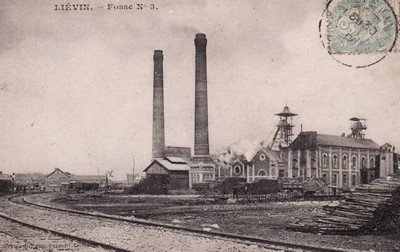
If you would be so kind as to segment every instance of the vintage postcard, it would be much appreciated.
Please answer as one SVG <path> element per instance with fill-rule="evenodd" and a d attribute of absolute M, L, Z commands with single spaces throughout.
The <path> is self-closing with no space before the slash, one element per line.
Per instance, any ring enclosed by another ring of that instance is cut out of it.
<path fill-rule="evenodd" d="M 400 0 L 139 0 L 23 0 L 0 0 L 0 208 L 0 251 L 300 251 L 400 251 L 400 171 L 399 167 L 400 125 Z"/>

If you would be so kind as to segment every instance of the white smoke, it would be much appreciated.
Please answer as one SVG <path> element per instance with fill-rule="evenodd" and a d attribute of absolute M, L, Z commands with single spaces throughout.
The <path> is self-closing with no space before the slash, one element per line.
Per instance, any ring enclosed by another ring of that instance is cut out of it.
<path fill-rule="evenodd" d="M 241 156 L 243 155 L 246 159 L 247 161 L 251 161 L 258 151 L 262 148 L 263 148 L 264 142 L 260 141 L 257 141 L 253 142 L 249 140 L 245 139 L 247 140 L 241 140 L 233 144 L 222 149 L 218 154 L 218 159 L 223 162 L 228 163 L 232 163 L 236 159 Z"/>

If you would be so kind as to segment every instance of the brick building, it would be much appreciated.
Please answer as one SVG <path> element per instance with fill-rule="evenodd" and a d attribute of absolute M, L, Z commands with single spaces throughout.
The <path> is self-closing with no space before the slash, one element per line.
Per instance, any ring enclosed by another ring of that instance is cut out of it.
<path fill-rule="evenodd" d="M 273 151 L 267 148 L 262 148 L 249 158 L 242 155 L 236 158 L 234 161 L 229 164 L 223 165 L 221 162 L 217 163 L 217 178 L 239 177 L 246 178 L 246 182 L 253 182 L 262 179 L 278 179 L 278 177 L 284 177 L 286 173 L 286 162 L 282 160 L 276 151 Z"/>
<path fill-rule="evenodd" d="M 316 132 L 301 132 L 290 146 L 288 154 L 288 178 L 295 178 L 299 177 L 306 180 L 312 177 L 321 178 L 329 188 L 334 189 L 350 190 L 362 183 L 366 183 L 376 178 L 378 168 L 375 163 L 380 152 L 380 146 L 372 140 L 368 139 L 320 134 Z"/>

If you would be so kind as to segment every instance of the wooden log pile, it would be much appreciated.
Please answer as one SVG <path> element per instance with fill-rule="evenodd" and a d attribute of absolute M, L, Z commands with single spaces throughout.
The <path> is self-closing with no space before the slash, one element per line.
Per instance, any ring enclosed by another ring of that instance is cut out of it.
<path fill-rule="evenodd" d="M 400 223 L 400 178 L 393 178 L 389 180 L 385 178 L 381 178 L 373 181 L 369 184 L 361 185 L 350 195 L 346 196 L 337 206 L 326 206 L 323 212 L 318 215 L 303 219 L 295 223 L 288 226 L 288 229 L 298 231 L 331 234 L 355 234 L 372 232 L 377 231 L 387 231 L 391 230 L 400 231 L 399 225 Z"/>

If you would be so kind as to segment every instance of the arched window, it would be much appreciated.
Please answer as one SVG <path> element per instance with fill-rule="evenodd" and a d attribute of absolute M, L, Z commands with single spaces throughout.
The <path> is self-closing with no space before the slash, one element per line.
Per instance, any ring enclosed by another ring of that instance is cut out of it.
<path fill-rule="evenodd" d="M 322 176 L 322 177 L 324 181 L 324 183 L 327 183 L 327 174 L 324 173 Z"/>
<path fill-rule="evenodd" d="M 355 169 L 357 168 L 357 157 L 355 156 L 352 157 L 351 166 L 354 170 Z"/>
<path fill-rule="evenodd" d="M 261 153 L 259 157 L 260 161 L 264 161 L 266 158 L 265 154 L 263 153 Z"/>
<path fill-rule="evenodd" d="M 366 168 L 367 164 L 366 166 L 366 158 L 363 156 L 361 159 L 361 168 Z"/>
<path fill-rule="evenodd" d="M 237 164 L 234 168 L 234 171 L 235 175 L 239 175 L 241 172 L 241 167 L 238 165 Z"/>
<path fill-rule="evenodd" d="M 352 176 L 352 181 L 351 182 L 352 186 L 355 186 L 356 184 L 356 176 L 354 173 Z"/>
<path fill-rule="evenodd" d="M 372 156 L 370 159 L 370 166 L 371 168 L 375 167 L 375 160 Z"/>
<path fill-rule="evenodd" d="M 298 177 L 298 168 L 297 167 L 293 167 L 292 170 L 292 176 L 293 178 Z"/>
<path fill-rule="evenodd" d="M 297 159 L 293 159 L 292 161 L 292 165 L 293 169 L 295 167 L 297 167 Z"/>
<path fill-rule="evenodd" d="M 311 159 L 311 166 L 312 168 L 316 168 L 316 160 L 315 159 Z"/>
<path fill-rule="evenodd" d="M 348 167 L 348 162 L 347 157 L 348 156 L 344 155 L 343 154 L 342 165 L 344 169 Z"/>
<path fill-rule="evenodd" d="M 333 167 L 338 167 L 338 157 L 335 153 L 335 156 L 334 154 L 332 160 L 333 164 Z"/>
<path fill-rule="evenodd" d="M 327 162 L 328 158 L 327 159 L 327 154 L 324 153 L 322 156 L 322 164 L 325 168 L 327 166 Z"/>
<path fill-rule="evenodd" d="M 260 170 L 258 173 L 258 176 L 266 176 L 266 172 L 264 170 Z"/>
<path fill-rule="evenodd" d="M 337 183 L 337 174 L 333 174 L 332 186 L 333 185 L 335 185 L 336 187 Z"/>

